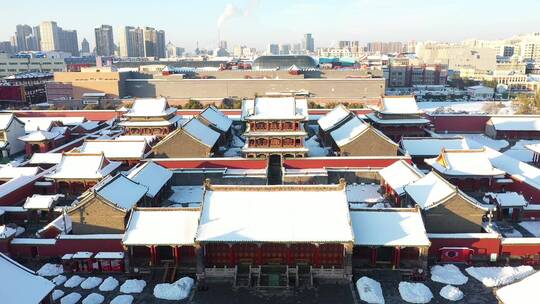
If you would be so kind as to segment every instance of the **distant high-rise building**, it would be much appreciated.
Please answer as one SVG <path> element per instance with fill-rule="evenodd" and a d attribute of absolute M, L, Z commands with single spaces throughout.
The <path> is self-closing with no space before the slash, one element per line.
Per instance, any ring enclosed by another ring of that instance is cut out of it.
<path fill-rule="evenodd" d="M 137 28 L 130 26 L 126 26 L 119 29 L 119 53 L 121 57 L 144 57 L 144 46 L 143 31 L 141 28 Z"/>
<path fill-rule="evenodd" d="M 404 44 L 401 42 L 370 42 L 368 43 L 367 44 L 367 52 L 372 53 L 379 53 L 383 54 L 390 53 L 400 53 L 404 51 Z"/>
<path fill-rule="evenodd" d="M 78 56 L 79 54 L 79 46 L 78 42 L 77 31 L 75 30 L 64 30 L 60 28 L 59 29 L 59 51 L 71 53 L 72 56 Z"/>
<path fill-rule="evenodd" d="M 41 35 L 40 26 L 38 25 L 33 27 L 33 32 L 37 51 L 41 50 Z"/>
<path fill-rule="evenodd" d="M 26 44 L 30 41 L 31 46 L 34 46 L 33 38 L 31 39 L 27 39 L 28 36 L 32 36 L 32 27 L 28 25 L 22 25 L 20 24 L 16 26 L 15 38 L 16 42 L 16 46 L 15 46 L 17 51 L 25 51 L 32 50 L 28 44 Z"/>
<path fill-rule="evenodd" d="M 270 55 L 279 55 L 279 45 L 277 44 L 269 44 L 267 48 L 267 53 Z"/>
<path fill-rule="evenodd" d="M 293 43 L 290 52 L 292 54 L 299 54 L 303 53 L 302 48 L 302 43 Z"/>
<path fill-rule="evenodd" d="M 279 47 L 279 54 L 282 55 L 289 55 L 290 53 L 291 45 L 289 44 L 280 44 Z"/>
<path fill-rule="evenodd" d="M 10 41 L 0 41 L 0 53 L 5 53 L 9 54 L 13 53 L 13 48 Z"/>
<path fill-rule="evenodd" d="M 96 56 L 113 56 L 115 51 L 115 46 L 113 40 L 113 30 L 112 26 L 108 25 L 101 25 L 101 27 L 95 28 L 95 34 Z"/>
<path fill-rule="evenodd" d="M 151 27 L 145 27 L 143 30 L 144 52 L 144 57 L 148 57 L 163 58 L 165 57 L 165 32 L 162 30 L 157 30 Z"/>
<path fill-rule="evenodd" d="M 85 39 L 87 38 L 83 38 L 82 42 L 81 43 L 81 53 L 85 54 L 89 54 L 90 53 L 90 49 L 89 42 Z"/>
<path fill-rule="evenodd" d="M 39 32 L 40 48 L 43 51 L 59 51 L 71 53 L 74 57 L 79 55 L 78 41 L 77 34 L 76 30 L 64 30 L 58 26 L 56 22 L 52 21 L 45 21 L 40 24 L 39 28 Z"/>
<path fill-rule="evenodd" d="M 177 47 L 171 42 L 168 42 L 166 48 L 166 57 L 169 58 L 175 58 L 180 57 L 183 55 L 184 49 L 185 48 Z"/>
<path fill-rule="evenodd" d="M 42 51 L 54 51 L 59 50 L 60 46 L 59 39 L 59 30 L 56 22 L 52 21 L 45 21 L 40 24 L 41 48 Z"/>
<path fill-rule="evenodd" d="M 315 49 L 314 44 L 314 40 L 311 33 L 306 33 L 302 42 L 302 48 L 304 51 L 313 52 L 314 52 Z"/>
<path fill-rule="evenodd" d="M 218 48 L 224 49 L 227 50 L 227 41 L 225 40 L 220 40 L 219 43 Z"/>

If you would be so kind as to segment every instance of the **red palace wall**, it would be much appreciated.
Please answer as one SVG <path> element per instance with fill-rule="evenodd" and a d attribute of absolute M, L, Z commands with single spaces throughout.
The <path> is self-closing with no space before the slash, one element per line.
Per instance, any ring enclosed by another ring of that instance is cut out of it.
<path fill-rule="evenodd" d="M 490 116 L 484 115 L 432 115 L 434 116 L 427 115 L 427 117 L 431 122 L 434 126 L 435 132 L 444 132 L 446 131 L 456 133 L 483 133 L 485 129 L 486 122 L 490 119 Z"/>
<path fill-rule="evenodd" d="M 524 182 L 513 178 L 514 182 L 512 184 L 508 185 L 505 187 L 506 191 L 512 191 L 520 193 L 528 200 L 533 203 L 540 203 L 540 190 L 535 187 Z"/>
<path fill-rule="evenodd" d="M 55 110 L 49 110 L 45 111 L 15 111 L 14 114 L 18 117 L 84 117 L 89 120 L 104 121 L 119 117 L 121 117 L 122 112 L 118 112 L 113 110 L 77 111 Z"/>
<path fill-rule="evenodd" d="M 219 168 L 242 169 L 265 169 L 267 166 L 267 160 L 238 159 L 234 159 L 226 158 L 222 159 L 218 158 L 205 158 L 203 159 L 154 159 L 155 162 L 167 168 L 172 169 L 184 169 L 207 168 Z"/>
<path fill-rule="evenodd" d="M 501 247 L 500 254 L 503 256 L 519 256 L 536 255 L 540 254 L 540 242 L 537 244 L 502 244 Z"/>
<path fill-rule="evenodd" d="M 327 157 L 323 158 L 305 158 L 285 159 L 283 162 L 283 166 L 288 169 L 299 169 L 322 168 L 384 168 L 389 166 L 395 162 L 403 159 L 410 163 L 411 163 L 410 158 L 400 157 L 383 157 L 379 158 L 375 157 L 360 157 L 356 158 L 352 157 Z"/>
<path fill-rule="evenodd" d="M 30 179 L 29 182 L 19 187 L 14 189 L 10 192 L 0 198 L 0 206 L 12 206 L 16 205 L 21 202 L 34 193 L 34 183 L 37 179 Z"/>
<path fill-rule="evenodd" d="M 435 257 L 438 256 L 439 249 L 443 247 L 466 247 L 470 248 L 474 250 L 474 255 L 489 255 L 492 253 L 499 253 L 500 248 L 501 240 L 497 238 L 485 238 L 481 239 L 463 238 L 430 238 L 431 245 L 429 249 L 429 256 Z"/>

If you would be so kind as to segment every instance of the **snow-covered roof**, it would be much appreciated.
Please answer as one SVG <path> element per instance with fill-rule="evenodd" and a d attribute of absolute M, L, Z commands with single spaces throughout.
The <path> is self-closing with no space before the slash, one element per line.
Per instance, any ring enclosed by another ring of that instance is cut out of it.
<path fill-rule="evenodd" d="M 540 285 L 540 271 L 539 271 L 531 275 L 516 283 L 510 284 L 496 290 L 496 294 L 498 299 L 500 303 L 509 304 L 532 304 L 537 303 L 540 296 L 540 292 L 538 288 Z"/>
<path fill-rule="evenodd" d="M 253 100 L 243 100 L 242 105 L 242 120 L 263 120 L 282 119 L 305 120 L 308 118 L 308 107 L 306 99 L 297 99 L 294 97 L 258 97 Z"/>
<path fill-rule="evenodd" d="M 203 144 L 209 147 L 213 147 L 219 139 L 220 134 L 209 127 L 205 125 L 196 118 L 192 118 L 182 126 L 182 129 L 192 137 Z"/>
<path fill-rule="evenodd" d="M 202 186 L 175 186 L 171 187 L 173 194 L 167 199 L 175 204 L 194 203 L 202 203 L 203 194 L 204 190 Z"/>
<path fill-rule="evenodd" d="M 378 107 L 378 112 L 384 114 L 422 114 L 423 112 L 418 107 L 415 98 L 412 96 L 385 96 L 380 100 Z"/>
<path fill-rule="evenodd" d="M 57 121 L 61 123 L 66 126 L 71 126 L 71 127 L 79 125 L 85 121 L 85 117 L 20 117 L 19 119 L 25 123 L 25 131 L 28 133 L 39 130 L 49 130 L 51 127 L 53 122 Z"/>
<path fill-rule="evenodd" d="M 349 143 L 368 129 L 369 125 L 365 123 L 357 117 L 354 117 L 336 129 L 329 133 L 339 147 L 343 146 Z"/>
<path fill-rule="evenodd" d="M 391 165 L 379 171 L 379 174 L 390 187 L 399 195 L 404 194 L 404 186 L 416 181 L 421 178 L 424 174 L 403 160 L 399 160 Z"/>
<path fill-rule="evenodd" d="M 36 130 L 38 131 L 33 131 L 30 133 L 26 135 L 19 137 L 18 139 L 22 141 L 29 142 L 37 142 L 49 140 L 52 140 L 58 137 L 63 136 L 60 133 L 41 130 Z"/>
<path fill-rule="evenodd" d="M 540 116 L 510 116 L 508 117 L 491 117 L 490 121 L 493 125 L 496 130 L 501 131 L 540 131 Z"/>
<path fill-rule="evenodd" d="M 59 164 L 62 158 L 62 153 L 54 153 L 48 152 L 46 153 L 33 153 L 32 156 L 29 161 L 29 164 Z"/>
<path fill-rule="evenodd" d="M 185 209 L 177 208 L 173 209 L 163 208 L 141 208 L 133 211 L 127 226 L 122 243 L 127 246 L 142 245 L 194 245 L 200 211 L 199 209 Z"/>
<path fill-rule="evenodd" d="M 522 181 L 536 188 L 536 189 L 540 189 L 540 169 L 518 160 L 514 158 L 499 152 L 493 149 L 486 147 L 484 152 L 494 167 L 504 171 L 510 175 L 514 178 Z"/>
<path fill-rule="evenodd" d="M 462 150 L 469 149 L 467 142 L 464 138 L 460 137 L 443 137 L 439 138 L 429 137 L 405 137 L 401 139 L 401 145 L 408 154 L 412 156 L 432 156 L 434 157 L 439 155 L 442 149 L 455 150 Z"/>
<path fill-rule="evenodd" d="M 40 303 L 51 293 L 55 286 L 52 282 L 40 276 L 36 275 L 36 273 L 25 267 L 1 253 L 0 254 L 0 272 L 3 278 L 2 283 L 0 286 L 0 294 L 2 298 L 1 303 L 6 304 L 35 303 Z"/>
<path fill-rule="evenodd" d="M 139 160 L 144 158 L 148 146 L 146 140 L 135 140 L 131 141 L 123 140 L 85 140 L 83 144 L 78 149 L 80 153 L 85 153 L 96 154 L 103 153 L 106 158 L 112 160 L 117 160 L 134 159 Z"/>
<path fill-rule="evenodd" d="M 96 191 L 97 194 L 108 201 L 125 210 L 128 210 L 135 206 L 144 196 L 149 189 L 145 186 L 133 181 L 121 174 L 117 174 L 114 178 L 111 178 L 100 183 L 99 187 Z"/>
<path fill-rule="evenodd" d="M 123 259 L 124 257 L 124 252 L 98 252 L 94 257 L 94 259 Z"/>
<path fill-rule="evenodd" d="M 153 143 L 153 142 L 157 140 L 157 138 L 156 136 L 148 135 L 122 135 L 115 138 L 116 141 L 136 141 L 145 140 L 149 145 Z"/>
<path fill-rule="evenodd" d="M 121 162 L 110 162 L 105 158 L 103 154 L 93 154 L 71 153 L 64 153 L 61 161 L 57 166 L 55 170 L 52 174 L 48 174 L 46 177 L 54 179 L 99 179 L 105 177 L 120 166 Z"/>
<path fill-rule="evenodd" d="M 369 113 L 365 115 L 365 116 L 375 123 L 383 125 L 423 125 L 431 123 L 429 119 L 419 117 L 407 118 L 409 117 L 403 118 L 398 118 L 392 119 L 384 118 L 380 118 L 374 113 Z"/>
<path fill-rule="evenodd" d="M 71 217 L 63 214 L 62 214 L 38 231 L 38 235 L 46 231 L 52 227 L 56 228 L 59 231 L 64 234 L 70 233 L 72 229 L 72 224 Z"/>
<path fill-rule="evenodd" d="M 41 170 L 39 167 L 14 167 L 9 165 L 5 165 L 0 167 L 0 180 L 8 180 L 16 178 L 23 176 L 34 176 L 38 174 Z"/>
<path fill-rule="evenodd" d="M 212 186 L 212 190 L 207 190 L 204 195 L 204 199 L 197 236 L 197 240 L 203 242 L 342 242 L 352 242 L 354 238 L 350 222 L 347 198 L 343 188 L 336 186 L 235 186 L 231 188 L 224 186 Z"/>
<path fill-rule="evenodd" d="M 536 144 L 525 145 L 525 148 L 535 153 L 539 153 L 540 155 L 540 143 Z"/>
<path fill-rule="evenodd" d="M 431 172 L 414 182 L 405 186 L 404 188 L 407 194 L 423 209 L 428 209 L 444 201 L 452 196 L 457 192 L 457 188 L 449 183 L 441 177 L 433 172 Z"/>
<path fill-rule="evenodd" d="M 322 117 L 318 119 L 318 123 L 320 127 L 323 131 L 326 131 L 334 127 L 348 117 L 351 113 L 351 111 L 347 109 L 344 105 L 340 104 L 338 104 L 335 108 Z"/>
<path fill-rule="evenodd" d="M 149 161 L 132 169 L 128 174 L 128 178 L 138 183 L 147 187 L 149 191 L 145 194 L 152 198 L 156 195 L 171 178 L 173 174 L 170 170 L 152 161 Z"/>
<path fill-rule="evenodd" d="M 6 130 L 9 126 L 14 118 L 14 115 L 11 113 L 0 113 L 0 130 Z"/>
<path fill-rule="evenodd" d="M 0 239 L 7 239 L 13 236 L 17 233 L 17 230 L 14 228 L 4 225 L 0 225 Z"/>
<path fill-rule="evenodd" d="M 200 114 L 204 119 L 223 132 L 227 132 L 230 128 L 232 124 L 232 120 L 228 117 L 222 112 L 215 107 L 216 106 L 211 105 L 204 110 Z"/>
<path fill-rule="evenodd" d="M 79 127 L 87 131 L 89 131 L 93 130 L 97 128 L 101 125 L 101 122 L 97 121 L 87 121 L 78 125 L 77 127 Z"/>
<path fill-rule="evenodd" d="M 528 203 L 526 199 L 521 194 L 514 192 L 492 193 L 491 192 L 484 195 L 488 196 L 493 197 L 501 207 L 522 207 L 528 205 Z"/>
<path fill-rule="evenodd" d="M 44 195 L 34 194 L 30 197 L 27 197 L 25 202 L 23 206 L 26 209 L 50 209 L 53 204 L 60 198 L 64 196 L 62 194 L 48 195 Z"/>
<path fill-rule="evenodd" d="M 169 107 L 168 103 L 166 98 L 140 98 L 135 100 L 132 106 L 124 116 L 133 117 L 157 117 L 169 115 L 176 112 L 177 109 Z"/>
<path fill-rule="evenodd" d="M 418 246 L 429 246 L 430 242 L 427 236 L 421 214 L 417 210 L 397 211 L 400 209 L 385 209 L 384 211 L 368 210 L 351 210 L 350 214 L 355 237 L 355 245 L 368 246 L 388 246 L 392 247 L 399 246 L 415 247 Z"/>
<path fill-rule="evenodd" d="M 485 149 L 471 150 L 449 150 L 443 149 L 438 157 L 424 160 L 425 162 L 442 174 L 456 176 L 491 176 L 504 175 L 505 172 L 495 168 L 493 166 L 486 156 Z"/>

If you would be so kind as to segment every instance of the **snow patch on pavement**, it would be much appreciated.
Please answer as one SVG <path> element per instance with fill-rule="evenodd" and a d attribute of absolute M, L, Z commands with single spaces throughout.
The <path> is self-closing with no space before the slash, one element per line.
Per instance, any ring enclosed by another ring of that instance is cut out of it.
<path fill-rule="evenodd" d="M 69 294 L 60 299 L 60 304 L 74 304 L 78 302 L 82 297 L 81 294 L 74 292 L 73 292 Z"/>
<path fill-rule="evenodd" d="M 99 286 L 99 290 L 102 291 L 111 291 L 117 288 L 119 284 L 118 280 L 111 276 L 110 276 L 104 280 L 103 283 Z"/>
<path fill-rule="evenodd" d="M 458 285 L 465 285 L 468 281 L 468 277 L 463 274 L 457 266 L 450 264 L 444 265 L 436 265 L 431 268 L 431 280 L 437 282 L 445 284 Z"/>
<path fill-rule="evenodd" d="M 193 286 L 194 280 L 189 277 L 184 277 L 171 284 L 166 283 L 162 284 L 158 284 L 154 287 L 154 291 L 153 293 L 156 298 L 168 300 L 181 300 L 187 298 L 189 295 Z"/>
<path fill-rule="evenodd" d="M 530 275 L 536 271 L 530 266 L 524 266 L 512 267 L 506 266 L 508 267 L 470 267 L 465 269 L 467 273 L 476 279 L 481 282 L 487 287 L 496 287 L 509 284 L 516 281 L 520 280 Z"/>
<path fill-rule="evenodd" d="M 462 291 L 458 288 L 450 285 L 445 285 L 441 290 L 439 294 L 444 298 L 451 301 L 458 301 L 462 299 L 463 299 L 464 295 Z"/>
<path fill-rule="evenodd" d="M 56 286 L 58 286 L 64 284 L 67 279 L 67 277 L 63 275 L 59 275 L 55 277 L 51 280 Z"/>
<path fill-rule="evenodd" d="M 146 286 L 146 282 L 143 280 L 131 279 L 133 280 L 126 280 L 122 285 L 120 288 L 120 292 L 125 293 L 141 293 L 145 286 Z"/>
<path fill-rule="evenodd" d="M 65 294 L 64 291 L 57 289 L 53 291 L 52 295 L 53 301 L 55 301 L 62 297 Z"/>
<path fill-rule="evenodd" d="M 63 273 L 63 266 L 58 264 L 54 264 L 48 263 L 44 265 L 37 271 L 37 273 L 38 275 L 43 276 L 57 276 Z"/>
<path fill-rule="evenodd" d="M 83 289 L 92 289 L 98 286 L 102 283 L 103 279 L 98 277 L 90 277 L 81 283 L 80 287 Z"/>
<path fill-rule="evenodd" d="M 78 286 L 86 279 L 77 275 L 75 275 L 73 276 L 65 282 L 64 287 L 71 288 L 73 288 Z"/>
<path fill-rule="evenodd" d="M 399 282 L 399 291 L 402 299 L 407 302 L 412 303 L 429 303 L 433 297 L 432 293 L 428 287 L 422 283 Z"/>
<path fill-rule="evenodd" d="M 381 284 L 373 279 L 364 276 L 357 280 L 356 285 L 361 301 L 362 300 L 368 303 L 384 304 L 385 302 L 382 291 Z"/>
<path fill-rule="evenodd" d="M 83 298 L 82 304 L 100 304 L 104 302 L 105 298 L 103 295 L 96 293 L 90 293 L 84 300 Z"/>
<path fill-rule="evenodd" d="M 111 304 L 130 304 L 133 302 L 134 298 L 133 296 L 129 295 L 118 295 L 120 296 L 116 296 L 110 303 Z"/>

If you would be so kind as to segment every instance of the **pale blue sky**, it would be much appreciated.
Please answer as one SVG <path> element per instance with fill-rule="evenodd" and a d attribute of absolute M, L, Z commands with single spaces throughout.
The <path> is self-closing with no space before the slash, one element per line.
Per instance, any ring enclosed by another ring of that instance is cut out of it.
<path fill-rule="evenodd" d="M 152 26 L 166 31 L 166 39 L 189 50 L 194 49 L 197 39 L 201 47 L 213 48 L 217 46 L 218 20 L 225 10 L 229 13 L 221 25 L 221 38 L 227 40 L 230 45 L 244 44 L 260 48 L 271 42 L 299 42 L 305 32 L 312 32 L 315 39 L 316 47 L 329 45 L 338 40 L 383 41 L 431 40 L 454 41 L 471 38 L 486 39 L 506 38 L 519 33 L 540 31 L 540 0 L 322 0 L 139 0 L 58 0 L 48 1 L 26 0 L 4 5 L 0 14 L 0 40 L 8 40 L 15 30 L 15 25 L 21 23 L 35 25 L 44 20 L 55 20 L 62 28 L 78 30 L 80 43 L 84 37 L 94 46 L 93 28 L 102 24 L 109 24 L 116 28 L 121 25 Z"/>

